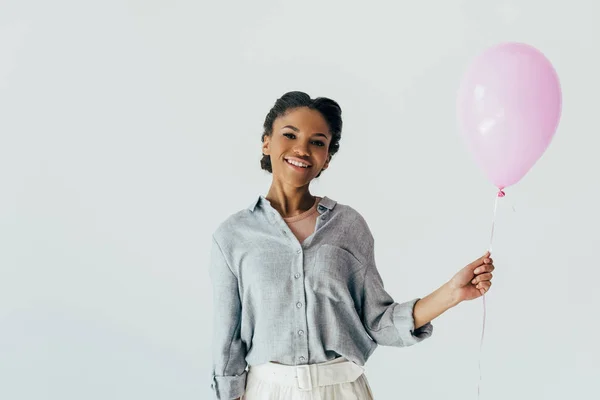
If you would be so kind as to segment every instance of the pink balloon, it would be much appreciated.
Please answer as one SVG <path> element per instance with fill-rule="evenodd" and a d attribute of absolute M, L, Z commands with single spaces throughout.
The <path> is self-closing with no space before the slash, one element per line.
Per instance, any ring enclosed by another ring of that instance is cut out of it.
<path fill-rule="evenodd" d="M 519 181 L 533 166 L 546 150 L 556 131 L 561 116 L 562 98 L 559 79 L 552 65 L 540 51 L 528 45 L 520 43 L 504 43 L 488 49 L 474 59 L 463 78 L 458 92 L 457 105 L 458 119 L 461 133 L 476 162 L 493 184 L 501 190 Z"/>

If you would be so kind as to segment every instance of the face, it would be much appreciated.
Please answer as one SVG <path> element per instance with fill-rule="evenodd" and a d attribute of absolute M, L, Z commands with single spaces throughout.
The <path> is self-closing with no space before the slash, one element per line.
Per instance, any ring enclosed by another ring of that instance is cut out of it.
<path fill-rule="evenodd" d="M 284 115 L 276 119 L 273 124 L 272 135 L 264 137 L 263 154 L 270 155 L 274 179 L 278 179 L 295 187 L 305 186 L 329 165 L 330 157 L 328 150 L 332 136 L 325 120 L 319 111 L 313 110 L 305 107 L 290 110 Z"/>

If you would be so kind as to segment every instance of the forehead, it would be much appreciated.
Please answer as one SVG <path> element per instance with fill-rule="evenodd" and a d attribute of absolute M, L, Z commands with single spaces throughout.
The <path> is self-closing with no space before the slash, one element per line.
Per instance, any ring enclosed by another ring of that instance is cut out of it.
<path fill-rule="evenodd" d="M 289 125 L 296 127 L 302 132 L 310 134 L 317 133 L 323 133 L 327 135 L 330 134 L 328 125 L 325 119 L 319 111 L 307 108 L 308 107 L 298 108 L 289 110 L 283 115 L 279 117 L 274 121 L 273 128 L 277 130 Z"/>

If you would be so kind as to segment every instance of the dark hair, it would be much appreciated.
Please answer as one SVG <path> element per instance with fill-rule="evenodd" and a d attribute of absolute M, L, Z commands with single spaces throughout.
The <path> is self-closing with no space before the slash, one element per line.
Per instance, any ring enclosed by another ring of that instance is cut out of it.
<path fill-rule="evenodd" d="M 265 136 L 271 136 L 273 132 L 273 123 L 279 117 L 284 115 L 290 110 L 302 107 L 307 107 L 314 110 L 319 111 L 326 121 L 332 136 L 328 151 L 332 157 L 339 149 L 339 142 L 341 138 L 342 123 L 341 114 L 341 109 L 338 103 L 328 98 L 320 97 L 313 99 L 306 93 L 298 91 L 292 91 L 285 94 L 275 102 L 275 104 L 266 116 L 263 126 L 264 130 L 260 140 L 264 142 Z M 272 173 L 271 159 L 269 155 L 263 155 L 260 163 L 262 169 Z M 316 177 L 320 176 L 322 171 L 320 171 Z"/>

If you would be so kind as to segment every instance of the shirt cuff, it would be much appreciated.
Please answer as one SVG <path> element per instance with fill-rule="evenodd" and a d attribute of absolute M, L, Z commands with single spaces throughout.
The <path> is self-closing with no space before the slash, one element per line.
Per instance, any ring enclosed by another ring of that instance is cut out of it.
<path fill-rule="evenodd" d="M 219 376 L 213 375 L 211 387 L 212 388 L 217 400 L 229 400 L 236 399 L 244 394 L 245 390 L 247 371 L 244 371 L 241 375 L 231 376 Z"/>
<path fill-rule="evenodd" d="M 419 298 L 407 302 L 395 305 L 393 312 L 393 318 L 394 324 L 398 331 L 403 344 L 403 346 L 410 346 L 420 342 L 425 339 L 431 336 L 433 331 L 433 325 L 429 322 L 417 329 L 415 329 L 413 311 L 414 311 L 414 307 Z"/>

